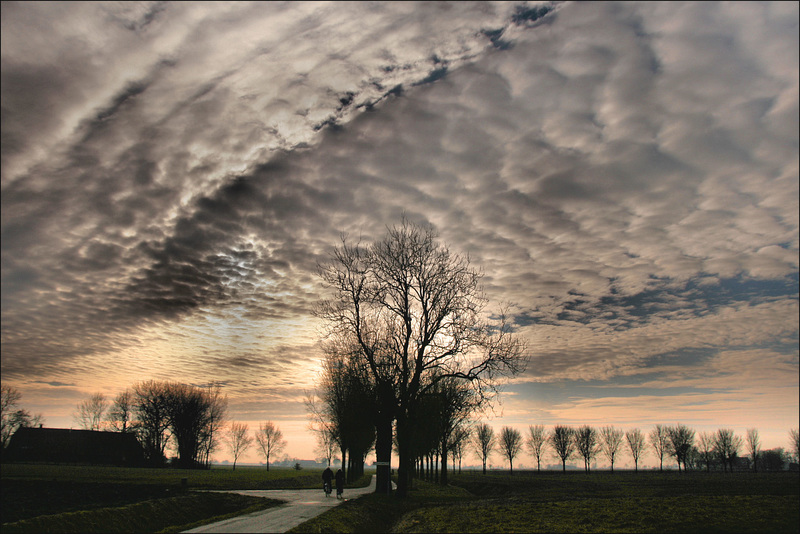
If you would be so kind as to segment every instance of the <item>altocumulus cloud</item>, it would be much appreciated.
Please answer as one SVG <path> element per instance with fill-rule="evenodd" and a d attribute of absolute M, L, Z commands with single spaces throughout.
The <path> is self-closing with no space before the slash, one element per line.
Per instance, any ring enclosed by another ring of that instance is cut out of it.
<path fill-rule="evenodd" d="M 433 224 L 444 241 L 482 267 L 489 299 L 507 303 L 519 331 L 532 345 L 531 365 L 512 387 L 509 411 L 530 409 L 530 385 L 574 379 L 641 389 L 644 400 L 655 391 L 699 389 L 698 375 L 725 398 L 778 384 L 794 396 L 781 397 L 787 413 L 797 413 L 798 265 L 798 8 L 790 3 L 379 3 L 124 3 L 2 4 L 2 341 L 4 378 L 73 384 L 88 369 L 110 381 L 119 367 L 136 376 L 220 377 L 233 392 L 269 391 L 292 403 L 314 377 L 297 378 L 297 369 L 313 369 L 316 357 L 311 310 L 321 291 L 314 272 L 342 231 L 369 240 L 402 217 Z M 761 359 L 773 368 L 745 385 L 729 368 L 750 369 Z M 160 355 L 139 363 L 139 353 Z M 552 416 L 568 413 L 555 405 Z"/>

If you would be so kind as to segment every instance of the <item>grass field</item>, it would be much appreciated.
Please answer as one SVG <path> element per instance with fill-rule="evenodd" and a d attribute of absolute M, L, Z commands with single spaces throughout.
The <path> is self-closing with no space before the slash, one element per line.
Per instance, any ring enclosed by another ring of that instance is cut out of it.
<path fill-rule="evenodd" d="M 215 468 L 207 470 L 141 469 L 98 466 L 74 466 L 3 464 L 0 485 L 2 492 L 1 508 L 2 532 L 170 532 L 277 505 L 280 501 L 231 494 L 191 492 L 195 489 L 263 489 L 320 488 L 321 470 L 267 469 L 260 467 Z"/>
<path fill-rule="evenodd" d="M 414 489 L 406 500 L 372 494 L 349 501 L 293 529 L 292 532 L 772 532 L 800 532 L 800 473 L 702 473 L 598 471 L 587 474 L 580 472 L 517 472 L 513 475 L 473 472 L 452 476 L 448 488 L 415 480 Z M 78 466 L 10 465 L 2 465 L 2 532 L 171 532 L 276 505 L 276 501 L 232 494 L 195 492 L 191 489 L 248 489 L 319 488 L 320 471 L 242 467 L 192 471 Z M 188 491 L 182 488 L 181 479 L 186 477 Z"/>
<path fill-rule="evenodd" d="M 397 502 L 375 495 L 347 503 L 295 528 L 291 532 L 626 532 L 682 533 L 687 532 L 721 532 L 800 533 L 800 475 L 796 473 L 725 473 L 625 472 L 600 472 L 591 473 L 519 472 L 512 475 L 470 473 L 452 477 L 449 489 L 418 481 L 406 502 Z"/>

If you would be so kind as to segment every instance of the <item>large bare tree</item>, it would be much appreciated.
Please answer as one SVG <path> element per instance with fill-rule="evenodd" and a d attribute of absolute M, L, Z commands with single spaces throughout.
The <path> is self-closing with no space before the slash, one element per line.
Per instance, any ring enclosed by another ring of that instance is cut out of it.
<path fill-rule="evenodd" d="M 260 425 L 258 433 L 256 435 L 256 442 L 259 448 L 259 451 L 265 458 L 267 466 L 267 471 L 269 471 L 270 457 L 279 454 L 285 447 L 287 443 L 283 438 L 282 432 L 272 421 L 266 421 Z"/>
<path fill-rule="evenodd" d="M 697 445 L 698 453 L 701 461 L 705 464 L 707 472 L 710 472 L 711 466 L 714 456 L 714 434 L 709 432 L 701 432 L 698 436 Z"/>
<path fill-rule="evenodd" d="M 541 471 L 541 461 L 547 442 L 547 434 L 544 425 L 529 425 L 529 434 L 526 440 L 526 444 L 529 452 L 537 461 L 537 471 Z"/>
<path fill-rule="evenodd" d="M 393 425 L 395 421 L 399 459 L 398 494 L 404 496 L 407 490 L 414 456 L 413 427 L 421 398 L 439 381 L 451 377 L 460 378 L 471 384 L 479 396 L 487 400 L 495 393 L 500 377 L 520 372 L 525 366 L 524 344 L 511 330 L 502 313 L 493 321 L 486 312 L 487 301 L 480 286 L 481 272 L 471 267 L 468 257 L 454 253 L 438 242 L 432 228 L 419 226 L 404 220 L 401 225 L 390 228 L 383 239 L 369 245 L 351 244 L 343 236 L 341 246 L 335 248 L 330 261 L 319 269 L 322 280 L 332 291 L 331 299 L 322 301 L 316 313 L 327 324 L 327 338 L 338 337 L 354 342 L 368 367 L 376 390 L 376 457 L 378 465 L 377 493 L 388 489 Z"/>
<path fill-rule="evenodd" d="M 509 461 L 510 473 L 513 474 L 513 461 L 522 449 L 523 441 L 521 433 L 512 427 L 504 426 L 501 430 L 499 438 L 499 448 L 504 457 Z"/>

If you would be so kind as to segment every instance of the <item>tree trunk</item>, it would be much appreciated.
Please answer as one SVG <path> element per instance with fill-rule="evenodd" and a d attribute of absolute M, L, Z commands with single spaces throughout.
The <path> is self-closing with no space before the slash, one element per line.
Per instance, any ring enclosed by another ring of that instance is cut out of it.
<path fill-rule="evenodd" d="M 384 414 L 379 414 L 379 420 L 376 425 L 376 439 L 375 450 L 377 466 L 376 469 L 376 488 L 375 493 L 387 494 L 391 493 L 390 467 L 392 443 L 392 419 Z"/>
<path fill-rule="evenodd" d="M 444 486 L 448 485 L 448 475 L 447 462 L 448 452 L 446 446 L 445 448 L 445 443 L 442 443 L 441 464 L 441 473 L 440 484 Z"/>

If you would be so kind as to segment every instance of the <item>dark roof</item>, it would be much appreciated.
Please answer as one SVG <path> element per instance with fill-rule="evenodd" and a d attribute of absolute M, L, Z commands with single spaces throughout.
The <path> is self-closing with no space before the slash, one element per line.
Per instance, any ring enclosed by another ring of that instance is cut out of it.
<path fill-rule="evenodd" d="M 139 465 L 143 459 L 143 449 L 133 433 L 110 432 L 49 428 L 21 428 L 12 436 L 5 454 L 7 461 L 92 464 Z"/>

